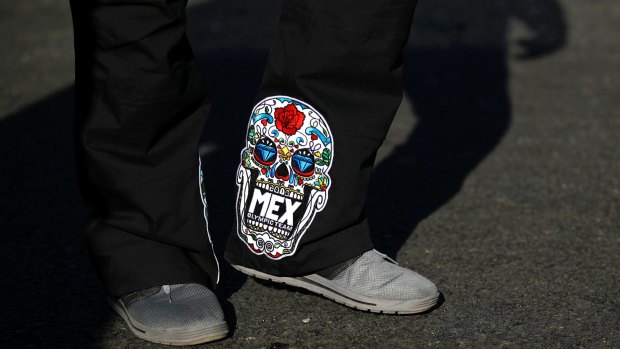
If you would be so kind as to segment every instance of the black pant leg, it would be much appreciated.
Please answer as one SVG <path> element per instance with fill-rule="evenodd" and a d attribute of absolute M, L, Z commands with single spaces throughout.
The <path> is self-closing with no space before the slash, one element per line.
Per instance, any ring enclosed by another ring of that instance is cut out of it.
<path fill-rule="evenodd" d="M 409 0 L 332 1 L 328 0 L 284 0 L 279 28 L 269 59 L 263 82 L 258 95 L 259 102 L 252 111 L 238 172 L 237 225 L 229 240 L 226 255 L 228 261 L 278 275 L 308 274 L 348 259 L 372 248 L 364 208 L 368 182 L 377 150 L 385 137 L 402 97 L 402 52 L 407 40 L 416 2 Z"/>
<path fill-rule="evenodd" d="M 186 0 L 72 0 L 71 4 L 74 22 L 76 61 L 76 118 L 75 129 L 78 172 L 86 208 L 86 238 L 93 262 L 106 290 L 114 296 L 156 285 L 187 282 L 215 284 L 219 273 L 206 225 L 206 209 L 201 192 L 198 146 L 208 107 L 198 69 L 185 34 L 185 14 Z"/>

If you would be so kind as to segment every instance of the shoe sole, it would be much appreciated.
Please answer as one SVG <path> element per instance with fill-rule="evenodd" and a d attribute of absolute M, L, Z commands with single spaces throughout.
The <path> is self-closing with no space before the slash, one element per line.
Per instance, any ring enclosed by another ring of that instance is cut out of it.
<path fill-rule="evenodd" d="M 301 277 L 280 277 L 267 274 L 252 269 L 237 265 L 231 265 L 237 270 L 247 275 L 260 279 L 301 288 L 320 295 L 343 305 L 359 310 L 367 311 L 375 313 L 401 315 L 422 313 L 436 305 L 439 297 L 439 291 L 434 295 L 422 299 L 410 300 L 386 300 L 373 298 L 357 294 L 347 290 L 337 285 L 331 281 L 318 275 L 314 274 Z"/>
<path fill-rule="evenodd" d="M 120 301 L 108 298 L 108 302 L 112 308 L 127 324 L 130 330 L 138 337 L 156 343 L 177 346 L 192 345 L 215 341 L 224 338 L 229 334 L 227 323 L 223 321 L 204 328 L 189 330 L 159 330 L 145 327 L 141 325 L 136 321 L 133 321 L 126 308 Z"/>

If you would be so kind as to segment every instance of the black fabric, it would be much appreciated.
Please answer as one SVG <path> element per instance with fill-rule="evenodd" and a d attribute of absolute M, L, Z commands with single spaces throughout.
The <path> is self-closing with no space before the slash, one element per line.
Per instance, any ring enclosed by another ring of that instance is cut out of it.
<path fill-rule="evenodd" d="M 315 273 L 316 274 L 330 280 L 332 280 L 342 273 L 352 265 L 360 258 L 364 255 L 362 254 L 343 262 L 324 269 L 320 270 Z"/>
<path fill-rule="evenodd" d="M 206 228 L 199 185 L 198 144 L 210 103 L 204 92 L 197 66 L 185 34 L 185 0 L 71 0 L 74 24 L 76 61 L 76 152 L 79 178 L 87 211 L 86 237 L 94 265 L 106 290 L 116 296 L 158 285 L 191 282 L 214 285 L 218 276 L 217 264 Z M 402 51 L 408 36 L 416 1 L 404 0 L 342 1 L 309 0 L 284 0 L 280 25 L 257 100 L 274 95 L 292 96 L 313 106 L 325 117 L 337 145 L 330 174 L 333 182 L 326 208 L 316 216 L 294 255 L 277 261 L 253 254 L 239 239 L 236 230 L 232 232 L 226 251 L 227 261 L 278 275 L 308 274 L 345 261 L 372 248 L 364 211 L 366 189 L 376 152 L 384 138 L 401 99 Z"/>
<path fill-rule="evenodd" d="M 160 286 L 157 286 L 145 289 L 144 289 L 127 294 L 120 297 L 120 299 L 126 307 L 137 301 L 147 298 L 156 294 L 161 291 L 162 287 Z"/>
<path fill-rule="evenodd" d="M 316 215 L 312 224 L 303 237 L 295 254 L 276 261 L 254 253 L 240 240 L 235 229 L 229 239 L 225 257 L 230 262 L 275 275 L 305 275 L 345 261 L 372 249 L 364 208 L 367 188 L 376 153 L 385 137 L 402 97 L 402 51 L 407 40 L 416 1 L 356 1 L 296 0 L 284 1 L 278 30 L 257 100 L 276 95 L 290 96 L 310 104 L 320 112 L 329 124 L 334 140 L 334 158 L 330 173 L 332 185 L 326 207 Z"/>
<path fill-rule="evenodd" d="M 74 22 L 76 62 L 76 147 L 78 170 L 87 211 L 86 224 L 86 238 L 93 263 L 107 291 L 116 296 L 157 285 L 193 282 L 213 285 L 218 274 L 217 267 L 207 233 L 199 185 L 198 144 L 208 108 L 198 70 L 185 34 L 185 1 L 147 0 L 120 0 L 98 1 L 76 0 L 71 2 Z"/>

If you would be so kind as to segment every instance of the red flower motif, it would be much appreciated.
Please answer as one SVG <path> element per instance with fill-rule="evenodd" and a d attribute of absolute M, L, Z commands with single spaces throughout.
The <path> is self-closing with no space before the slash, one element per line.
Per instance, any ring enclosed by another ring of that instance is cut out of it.
<path fill-rule="evenodd" d="M 305 116 L 302 112 L 298 111 L 294 104 L 290 104 L 283 108 L 276 108 L 275 112 L 275 116 L 276 128 L 284 133 L 288 135 L 293 135 L 302 127 Z"/>

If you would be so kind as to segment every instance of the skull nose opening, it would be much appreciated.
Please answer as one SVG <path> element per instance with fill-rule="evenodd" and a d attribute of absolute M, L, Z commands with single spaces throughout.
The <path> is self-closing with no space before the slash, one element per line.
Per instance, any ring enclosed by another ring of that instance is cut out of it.
<path fill-rule="evenodd" d="M 254 152 L 254 159 L 259 163 L 266 166 L 270 166 L 276 161 L 277 157 L 277 149 L 274 142 L 268 138 L 261 138 L 257 143 Z"/>
<path fill-rule="evenodd" d="M 290 172 L 287 165 L 284 163 L 282 163 L 276 168 L 275 175 L 276 178 L 279 179 L 286 181 L 288 181 L 290 177 Z"/>
<path fill-rule="evenodd" d="M 293 155 L 292 160 L 292 167 L 294 172 L 300 176 L 307 177 L 311 176 L 315 170 L 315 162 L 311 152 L 309 149 L 300 149 Z"/>

